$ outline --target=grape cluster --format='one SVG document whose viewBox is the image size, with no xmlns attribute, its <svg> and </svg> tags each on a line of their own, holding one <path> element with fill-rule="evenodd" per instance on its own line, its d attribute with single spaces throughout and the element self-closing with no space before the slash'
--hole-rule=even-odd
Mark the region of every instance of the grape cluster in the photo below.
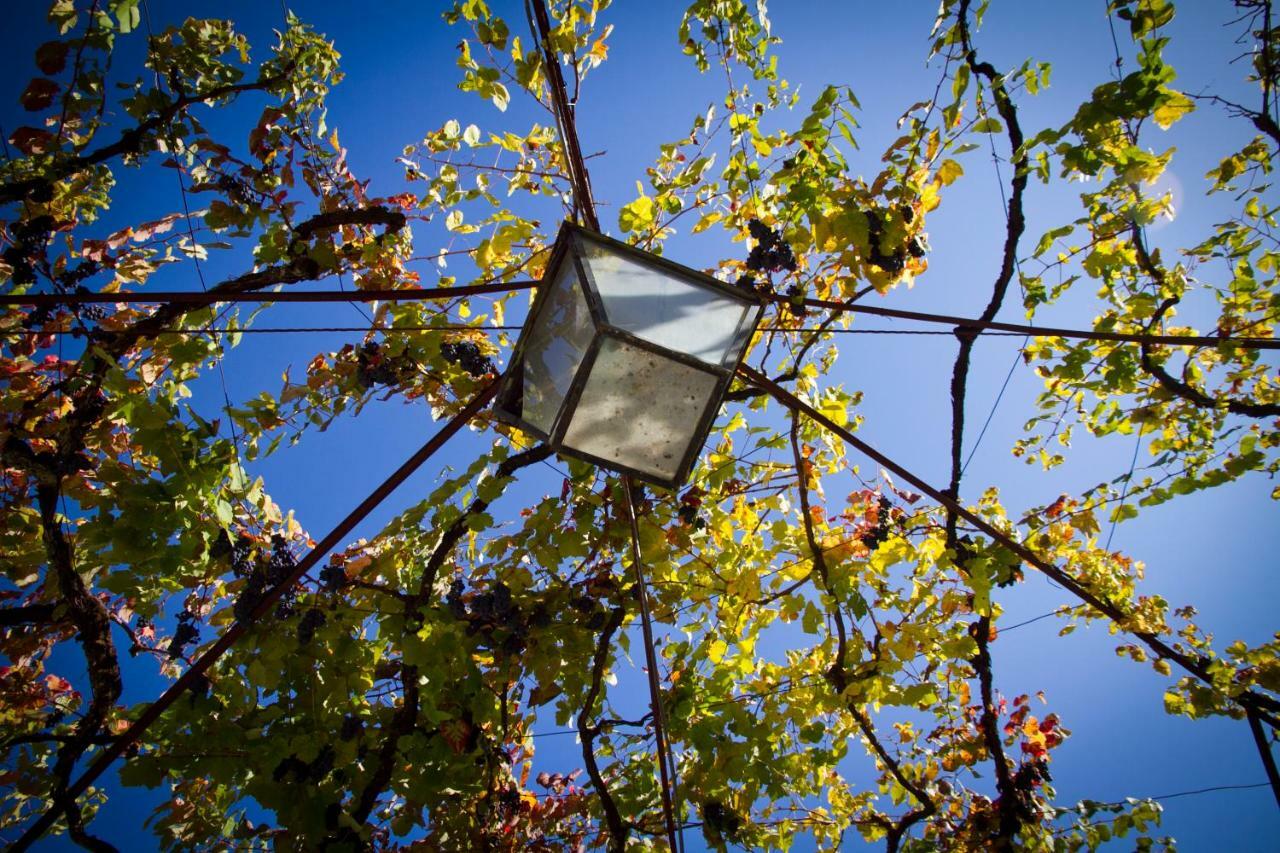
<svg viewBox="0 0 1280 853">
<path fill-rule="evenodd" d="M 1047 761 L 1043 759 L 1039 759 L 1021 764 L 1014 776 L 1014 786 L 1026 790 L 1038 787 L 1040 784 L 1053 781 Z"/>
<path fill-rule="evenodd" d="M 892 528 L 891 511 L 891 502 L 883 495 L 879 495 L 878 502 L 877 525 L 860 536 L 860 541 L 873 553 L 888 537 Z"/>
<path fill-rule="evenodd" d="M 441 355 L 447 362 L 461 366 L 463 370 L 474 377 L 482 377 L 495 372 L 495 368 L 491 359 L 483 354 L 475 343 L 466 341 L 446 342 L 441 345 Z"/>
<path fill-rule="evenodd" d="M 349 582 L 345 567 L 340 564 L 330 564 L 322 569 L 320 575 L 320 581 L 323 587 L 328 591 L 335 592 L 346 586 Z"/>
<path fill-rule="evenodd" d="M 297 565 L 287 539 L 277 534 L 272 537 L 272 549 L 265 557 L 253 547 L 252 541 L 244 537 L 238 542 L 233 555 L 233 570 L 237 576 L 246 578 L 246 583 L 233 608 L 236 618 L 242 621 L 247 620 L 269 590 L 283 582 Z M 275 611 L 277 618 L 287 618 L 292 615 L 297 592 L 291 588 L 281 597 Z"/>
<path fill-rule="evenodd" d="M 608 616 L 606 611 L 592 596 L 582 595 L 574 598 L 570 603 L 573 608 L 586 617 L 584 627 L 592 631 L 598 631 L 606 624 Z"/>
<path fill-rule="evenodd" d="M 788 300 L 786 304 L 788 309 L 793 316 L 799 319 L 807 315 L 807 309 L 804 303 L 804 292 L 799 285 L 793 284 L 787 289 L 786 294 Z"/>
<path fill-rule="evenodd" d="M 518 654 L 526 648 L 530 627 L 544 628 L 550 625 L 550 614 L 541 602 L 526 612 L 512 600 L 510 589 L 502 582 L 496 583 L 491 591 L 472 596 L 469 601 L 464 600 L 465 584 L 455 578 L 446 597 L 446 606 L 454 617 L 467 623 L 467 636 L 482 635 L 482 646 L 510 654 Z"/>
<path fill-rule="evenodd" d="M 212 688 L 212 681 L 204 674 L 199 674 L 193 681 L 193 686 L 189 689 L 188 698 L 190 704 L 193 704 L 197 698 L 209 698 Z"/>
<path fill-rule="evenodd" d="M 298 640 L 302 646 L 308 646 L 314 638 L 315 631 L 326 624 L 327 618 L 323 610 L 313 607 L 305 612 L 297 627 Z"/>
<path fill-rule="evenodd" d="M 99 321 L 105 318 L 107 314 L 106 309 L 100 305 L 90 304 L 76 305 L 76 312 L 81 318 L 94 321 Z M 87 295 L 93 292 L 81 284 L 75 287 L 74 293 L 79 296 Z M 81 264 L 76 269 L 77 275 L 81 269 L 85 268 L 86 264 Z"/>
<path fill-rule="evenodd" d="M 59 283 L 63 286 L 68 287 L 77 286 L 86 279 L 100 272 L 102 268 L 98 262 L 93 260 L 87 260 L 78 264 L 75 268 L 65 270 L 59 277 Z M 89 291 L 81 286 L 75 291 L 79 294 L 89 293 Z"/>
<path fill-rule="evenodd" d="M 257 200 L 249 186 L 242 180 L 231 175 L 223 174 L 217 179 L 216 186 L 225 193 L 228 197 L 239 205 L 248 206 L 255 204 Z"/>
<path fill-rule="evenodd" d="M 256 546 L 254 538 L 245 535 L 240 535 L 232 547 L 231 555 L 232 559 L 232 570 L 238 576 L 243 577 L 248 575 L 253 570 L 253 564 L 256 554 Z"/>
<path fill-rule="evenodd" d="M 349 714 L 344 716 L 339 733 L 339 738 L 344 741 L 349 741 L 359 737 L 363 734 L 364 728 L 364 722 L 362 718 L 353 714 Z"/>
<path fill-rule="evenodd" d="M 696 530 L 704 530 L 708 524 L 698 511 L 701 505 L 701 491 L 694 489 L 690 489 L 681 498 L 677 513 L 683 525 L 692 527 Z"/>
<path fill-rule="evenodd" d="M 1041 758 L 1021 764 L 1013 777 L 1015 808 L 1022 822 L 1030 823 L 1039 819 L 1040 815 L 1033 796 L 1034 790 L 1043 784 L 1053 781 L 1046 759 Z"/>
<path fill-rule="evenodd" d="M 209 553 L 211 559 L 221 562 L 232 556 L 235 552 L 235 546 L 226 530 L 220 527 L 217 537 L 211 545 Z"/>
<path fill-rule="evenodd" d="M 780 229 L 772 229 L 758 220 L 754 219 L 748 222 L 748 231 L 757 244 L 750 251 L 746 264 L 748 269 L 757 272 L 776 272 L 781 271 L 794 272 L 797 268 L 797 263 L 792 249 L 783 237 Z"/>
<path fill-rule="evenodd" d="M 136 623 L 136 628 L 140 633 L 153 626 L 153 621 L 144 616 L 138 616 Z M 135 657 L 141 652 L 146 651 L 146 648 L 134 641 L 129 648 L 129 653 L 131 657 Z"/>
<path fill-rule="evenodd" d="M 198 641 L 200 634 L 198 627 L 196 626 L 197 616 L 189 610 L 184 608 L 178 615 L 178 623 L 174 634 L 171 638 L 166 651 L 170 660 L 183 656 L 185 646 Z"/>
<path fill-rule="evenodd" d="M 743 823 L 742 817 L 717 800 L 707 800 L 700 805 L 705 828 L 711 831 L 713 839 L 717 841 L 722 839 L 737 843 Z"/>
<path fill-rule="evenodd" d="M 33 331 L 41 329 L 48 321 L 52 314 L 52 309 L 48 306 L 37 306 L 27 313 L 22 320 L 22 325 L 25 331 Z"/>
<path fill-rule="evenodd" d="M 34 283 L 35 277 L 34 260 L 42 251 L 56 223 L 51 216 L 43 215 L 24 221 L 13 222 L 9 226 L 9 233 L 14 243 L 3 251 L 0 256 L 12 269 L 11 279 L 15 285 L 25 285 Z"/>
<path fill-rule="evenodd" d="M 908 257 L 918 259 L 924 257 L 928 250 L 927 240 L 923 234 L 911 237 L 905 245 L 896 247 L 887 253 L 882 247 L 882 238 L 887 218 L 890 214 L 886 211 L 870 210 L 865 212 L 868 225 L 869 261 L 889 273 L 897 275 L 905 269 Z M 896 210 L 908 226 L 913 222 L 915 214 L 911 206 L 903 206 Z"/>
<path fill-rule="evenodd" d="M 693 527 L 696 530 L 702 530 L 706 528 L 706 520 L 700 516 L 696 507 L 688 505 L 682 505 L 678 511 L 679 518 L 684 525 Z"/>
<path fill-rule="evenodd" d="M 9 235 L 13 242 L 0 256 L 12 269 L 11 279 L 15 285 L 27 285 L 35 283 L 35 265 L 57 223 L 51 215 L 40 215 L 25 221 L 14 222 L 9 227 Z M 95 260 L 86 260 L 56 275 L 53 282 L 57 290 L 65 293 L 73 288 L 77 296 L 91 293 L 80 283 L 101 270 L 101 265 Z M 23 325 L 26 330 L 41 328 L 50 318 L 52 310 L 44 305 L 31 310 L 24 319 Z M 84 319 L 100 320 L 107 315 L 101 306 L 75 306 L 76 315 Z"/>
<path fill-rule="evenodd" d="M 377 342 L 367 342 L 357 352 L 357 378 L 362 388 L 369 389 L 379 385 L 391 386 L 401 382 L 416 370 L 416 366 L 408 356 L 395 357 L 390 354 Z"/>
</svg>

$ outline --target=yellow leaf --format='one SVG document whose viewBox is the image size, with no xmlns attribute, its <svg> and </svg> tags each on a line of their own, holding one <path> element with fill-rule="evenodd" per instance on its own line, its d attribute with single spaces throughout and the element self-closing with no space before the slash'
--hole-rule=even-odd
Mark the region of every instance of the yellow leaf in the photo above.
<svg viewBox="0 0 1280 853">
<path fill-rule="evenodd" d="M 938 179 L 944 186 L 952 183 L 957 179 L 964 174 L 963 169 L 959 163 L 951 159 L 947 159 L 942 162 L 939 167 L 936 174 Z"/>
<path fill-rule="evenodd" d="M 1195 105 L 1187 96 L 1171 90 L 1167 92 L 1168 99 L 1153 111 L 1152 117 L 1162 129 L 1167 129 L 1174 123 L 1190 112 L 1194 110 Z"/>
</svg>

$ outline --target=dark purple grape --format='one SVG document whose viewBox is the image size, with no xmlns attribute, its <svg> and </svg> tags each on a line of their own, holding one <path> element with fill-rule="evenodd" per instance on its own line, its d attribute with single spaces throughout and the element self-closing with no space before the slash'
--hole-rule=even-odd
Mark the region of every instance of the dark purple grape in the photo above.
<svg viewBox="0 0 1280 853">
<path fill-rule="evenodd" d="M 344 716 L 339 735 L 340 739 L 344 741 L 348 741 L 358 737 L 363 733 L 364 727 L 364 722 L 362 718 L 351 714 Z"/>
<path fill-rule="evenodd" d="M 325 613 L 318 608 L 313 607 L 304 613 L 298 627 L 298 638 L 300 643 L 305 646 L 312 642 L 316 630 L 323 626 L 327 620 Z"/>
</svg>

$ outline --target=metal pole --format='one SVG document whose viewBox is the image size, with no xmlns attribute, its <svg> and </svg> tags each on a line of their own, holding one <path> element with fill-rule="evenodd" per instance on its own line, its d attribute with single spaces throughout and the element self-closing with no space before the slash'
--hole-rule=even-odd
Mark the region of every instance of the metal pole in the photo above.
<svg viewBox="0 0 1280 853">
<path fill-rule="evenodd" d="M 456 298 L 465 296 L 522 290 L 538 287 L 538 281 L 516 281 L 443 288 L 380 289 L 345 291 L 315 291 L 241 292 L 212 290 L 205 292 L 181 291 L 159 291 L 148 293 L 116 293 L 104 292 L 57 294 L 0 294 L 0 305 L 22 305 L 39 307 L 90 304 L 181 304 L 197 306 L 221 303 L 240 303 L 300 302 L 311 303 L 386 301 L 390 302 Z"/>
<path fill-rule="evenodd" d="M 632 563 L 638 589 L 649 686 L 655 733 L 663 809 L 670 849 L 674 853 L 682 849 L 677 843 L 677 831 L 672 794 L 674 775 L 674 766 L 668 767 L 671 761 L 666 737 L 666 723 L 660 688 L 657 657 L 654 644 L 647 588 L 643 573 L 638 526 L 634 503 L 635 486 L 630 475 L 623 475 L 622 482 L 626 495 L 626 504 L 631 534 Z"/>
<path fill-rule="evenodd" d="M 496 379 L 478 393 L 469 403 L 323 538 L 296 566 L 287 578 L 267 592 L 246 620 L 236 622 L 176 681 L 154 702 L 145 709 L 126 731 L 113 741 L 84 773 L 65 791 L 61 802 L 54 802 L 11 848 L 14 852 L 28 849 L 57 819 L 66 801 L 77 798 L 184 693 L 199 681 L 205 672 L 260 618 L 271 609 L 279 598 L 347 536 L 367 515 L 488 404 L 496 393 L 499 383 Z"/>
<path fill-rule="evenodd" d="M 1025 334 L 1034 337 L 1059 337 L 1077 339 L 1182 346 L 1214 347 L 1225 344 L 1252 349 L 1280 349 L 1280 340 L 1269 338 L 1241 338 L 1206 336 L 1185 336 L 1076 330 L 1051 327 L 1041 327 L 904 310 L 818 299 L 803 299 L 804 306 L 840 312 L 854 313 L 955 326 L 958 331 L 979 331 L 989 329 Z M 778 295 L 773 301 L 784 304 L 789 303 L 790 299 Z"/>
<path fill-rule="evenodd" d="M 532 0 L 532 8 L 535 16 L 552 105 L 560 127 L 566 162 L 568 167 L 576 201 L 588 226 L 597 232 L 601 231 L 595 208 L 590 183 L 577 132 L 573 107 L 569 102 L 566 86 L 557 56 L 550 42 L 551 24 L 545 0 Z"/>
<path fill-rule="evenodd" d="M 964 506 L 953 496 L 934 487 L 859 439 L 854 434 L 753 368 L 740 364 L 737 372 L 749 382 L 766 391 L 781 404 L 794 411 L 801 412 L 847 442 L 856 449 L 962 518 L 1117 624 L 1121 624 L 1131 616 L 1120 607 L 1094 594 L 1068 574 Z M 1206 683 L 1213 681 L 1205 665 L 1172 647 L 1153 633 L 1130 629 L 1126 629 L 1131 635 L 1140 639 L 1155 653 L 1176 663 L 1182 668 Z M 1233 699 L 1245 709 L 1254 711 L 1261 719 L 1274 725 L 1275 717 L 1261 711 L 1280 712 L 1280 702 L 1255 692 L 1246 692 Z"/>
<path fill-rule="evenodd" d="M 1246 713 L 1249 725 L 1266 772 L 1278 806 L 1280 806 L 1280 773 L 1271 750 L 1270 744 L 1262 724 L 1255 710 L 1249 709 Z"/>
</svg>

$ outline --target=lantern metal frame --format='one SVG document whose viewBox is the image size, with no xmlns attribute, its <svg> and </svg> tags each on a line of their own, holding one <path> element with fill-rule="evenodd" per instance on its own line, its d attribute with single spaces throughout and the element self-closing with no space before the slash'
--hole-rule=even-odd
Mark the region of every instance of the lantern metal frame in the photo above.
<svg viewBox="0 0 1280 853">
<path fill-rule="evenodd" d="M 555 451 L 669 490 L 684 484 L 704 444 L 739 365 L 743 359 L 763 313 L 764 300 L 753 291 L 731 286 L 706 274 L 642 250 L 566 220 L 562 226 L 535 297 L 498 390 L 494 411 L 498 419 L 539 437 Z M 713 376 L 717 380 L 693 430 L 691 440 L 672 477 L 666 478 L 562 444 L 603 345 L 610 339 Z M 746 304 L 743 318 L 734 333 L 733 340 L 743 339 L 731 364 L 712 364 L 689 354 L 658 345 L 610 322 L 592 267 L 582 261 L 586 240 L 626 259 Z M 549 433 L 522 418 L 525 355 L 535 324 L 550 294 L 551 288 L 565 263 L 571 263 L 576 274 L 573 284 L 583 294 L 593 329 L 592 336 L 559 407 Z"/>
</svg>

